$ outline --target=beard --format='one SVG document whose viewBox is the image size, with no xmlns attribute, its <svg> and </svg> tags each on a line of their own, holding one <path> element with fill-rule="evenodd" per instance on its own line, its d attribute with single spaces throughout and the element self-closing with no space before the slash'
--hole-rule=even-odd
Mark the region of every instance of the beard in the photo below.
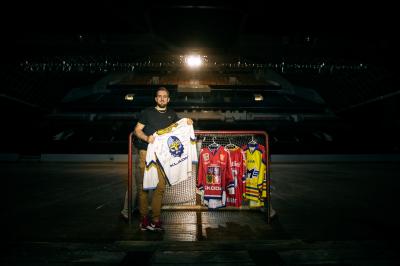
<svg viewBox="0 0 400 266">
<path fill-rule="evenodd" d="M 157 103 L 157 107 L 160 108 L 164 109 L 165 108 L 167 107 L 167 103 L 160 103 L 162 104 Z"/>
</svg>

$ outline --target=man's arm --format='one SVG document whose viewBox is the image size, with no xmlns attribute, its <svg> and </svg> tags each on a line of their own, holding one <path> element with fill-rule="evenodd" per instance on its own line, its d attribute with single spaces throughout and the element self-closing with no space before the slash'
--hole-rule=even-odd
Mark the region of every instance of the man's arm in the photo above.
<svg viewBox="0 0 400 266">
<path fill-rule="evenodd" d="M 150 135 L 151 136 L 147 136 L 143 131 L 143 128 L 146 126 L 144 125 L 139 122 L 138 121 L 135 127 L 134 132 L 136 136 L 137 137 L 142 140 L 149 143 L 153 143 L 154 141 L 154 136 Z"/>
</svg>

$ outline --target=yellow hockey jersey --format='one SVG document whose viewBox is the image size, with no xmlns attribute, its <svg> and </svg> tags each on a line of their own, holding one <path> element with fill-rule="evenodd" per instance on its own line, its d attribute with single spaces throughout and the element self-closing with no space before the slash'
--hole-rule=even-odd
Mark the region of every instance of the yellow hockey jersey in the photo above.
<svg viewBox="0 0 400 266">
<path fill-rule="evenodd" d="M 245 198 L 249 200 L 250 207 L 259 207 L 264 206 L 264 200 L 267 196 L 266 185 L 266 153 L 264 145 L 258 144 L 253 145 L 247 144 L 243 149 L 245 153 L 246 159 L 246 173 Z"/>
</svg>

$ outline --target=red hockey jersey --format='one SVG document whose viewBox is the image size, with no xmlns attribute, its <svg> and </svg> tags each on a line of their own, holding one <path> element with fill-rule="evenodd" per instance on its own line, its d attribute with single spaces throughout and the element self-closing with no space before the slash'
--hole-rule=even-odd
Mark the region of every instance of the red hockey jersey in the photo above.
<svg viewBox="0 0 400 266">
<path fill-rule="evenodd" d="M 245 152 L 239 147 L 237 147 L 232 149 L 228 149 L 230 154 L 231 162 L 231 169 L 232 175 L 234 182 L 234 195 L 227 194 L 227 201 L 226 205 L 228 206 L 241 207 L 243 194 L 245 193 L 246 168 Z"/>
<path fill-rule="evenodd" d="M 215 208 L 224 207 L 226 203 L 222 196 L 227 190 L 229 194 L 233 194 L 234 181 L 232 175 L 230 168 L 231 168 L 230 157 L 229 152 L 224 147 L 220 146 L 212 152 L 208 147 L 201 149 L 199 159 L 198 181 L 197 183 L 198 189 L 204 193 L 204 204 L 210 208 Z"/>
</svg>

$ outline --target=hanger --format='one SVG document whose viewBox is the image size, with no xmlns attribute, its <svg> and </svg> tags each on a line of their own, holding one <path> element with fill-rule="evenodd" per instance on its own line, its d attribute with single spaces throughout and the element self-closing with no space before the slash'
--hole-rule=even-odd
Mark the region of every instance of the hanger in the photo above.
<svg viewBox="0 0 400 266">
<path fill-rule="evenodd" d="M 215 137 L 212 137 L 212 143 L 208 145 L 208 148 L 218 148 L 220 145 L 219 144 L 215 142 Z"/>
<path fill-rule="evenodd" d="M 251 141 L 250 141 L 247 143 L 253 145 L 257 144 L 257 143 L 254 138 L 255 137 L 251 136 Z"/>
<path fill-rule="evenodd" d="M 229 139 L 229 143 L 225 146 L 225 148 L 232 149 L 239 147 L 235 144 L 231 143 L 231 139 L 229 137 L 228 141 Z"/>
</svg>

